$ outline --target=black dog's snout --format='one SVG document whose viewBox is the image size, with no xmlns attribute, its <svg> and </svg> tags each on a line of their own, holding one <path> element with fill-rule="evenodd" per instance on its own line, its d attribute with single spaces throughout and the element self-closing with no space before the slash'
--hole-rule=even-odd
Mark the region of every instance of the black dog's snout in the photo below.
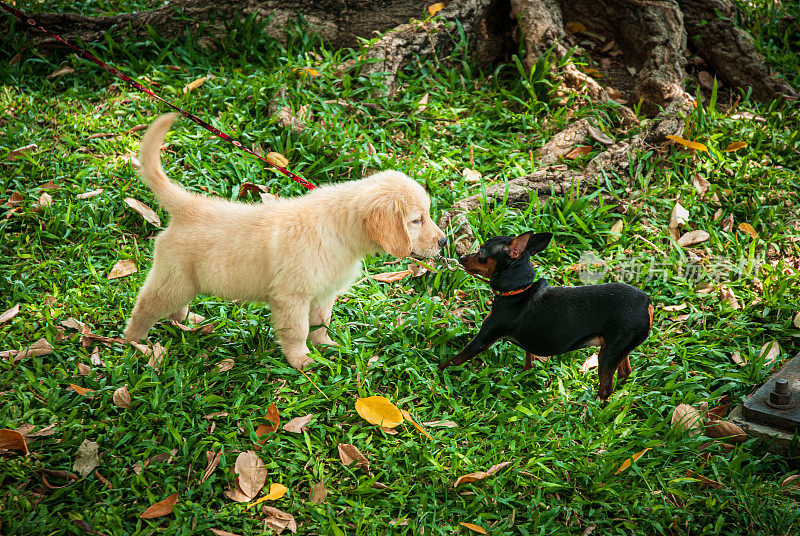
<svg viewBox="0 0 800 536">
<path fill-rule="evenodd" d="M 464 264 L 466 259 L 469 256 L 467 255 L 462 255 L 464 256 L 460 256 L 458 260 L 462 265 Z"/>
<path fill-rule="evenodd" d="M 447 242 L 446 236 L 445 238 L 443 235 L 443 237 L 439 239 L 438 244 L 439 248 L 441 248 L 445 246 Z"/>
</svg>

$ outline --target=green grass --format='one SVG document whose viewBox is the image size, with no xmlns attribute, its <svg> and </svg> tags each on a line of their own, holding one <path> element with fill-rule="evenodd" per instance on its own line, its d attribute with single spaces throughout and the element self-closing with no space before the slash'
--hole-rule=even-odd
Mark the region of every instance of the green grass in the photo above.
<svg viewBox="0 0 800 536">
<path fill-rule="evenodd" d="M 597 401 L 597 372 L 578 372 L 590 350 L 561 355 L 522 373 L 523 350 L 502 342 L 463 368 L 438 372 L 436 364 L 458 352 L 488 311 L 486 285 L 459 272 L 442 272 L 386 286 L 364 277 L 336 303 L 332 331 L 341 348 L 323 350 L 307 377 L 288 367 L 276 346 L 267 307 L 198 296 L 191 308 L 217 324 L 212 334 L 185 333 L 163 321 L 150 334 L 168 349 L 158 374 L 133 347 L 99 345 L 104 366 L 93 366 L 89 376 L 78 376 L 78 363 L 91 363 L 74 330 L 59 331 L 60 322 L 71 316 L 89 324 L 94 333 L 119 337 L 150 262 L 155 229 L 123 204 L 129 195 L 157 207 L 151 192 L 137 179 L 125 156 L 136 153 L 141 133 L 120 134 L 168 110 L 116 81 L 93 65 L 69 55 L 24 53 L 23 62 L 7 65 L 21 45 L 5 37 L 0 68 L 0 200 L 18 191 L 24 199 L 19 212 L 0 212 L 0 312 L 19 302 L 20 315 L 0 327 L 0 350 L 23 348 L 43 336 L 55 346 L 51 355 L 0 362 L 0 427 L 56 425 L 54 435 L 29 440 L 29 457 L 5 456 L 0 466 L 0 529 L 5 534 L 87 534 L 80 522 L 103 534 L 210 534 L 209 527 L 250 535 L 270 533 L 259 513 L 224 496 L 237 453 L 252 448 L 255 430 L 273 401 L 285 421 L 311 412 L 316 416 L 302 436 L 279 430 L 259 453 L 268 468 L 267 484 L 281 481 L 290 491 L 273 505 L 294 515 L 303 534 L 449 534 L 468 531 L 459 522 L 478 523 L 491 534 L 577 535 L 594 524 L 596 534 L 797 534 L 799 492 L 781 488 L 780 482 L 796 469 L 752 440 L 732 449 L 701 435 L 691 436 L 669 428 L 672 409 L 680 403 L 717 405 L 725 396 L 738 403 L 770 372 L 757 355 L 763 343 L 779 341 L 784 359 L 797 352 L 797 204 L 800 105 L 784 102 L 761 105 L 745 99 L 735 111 L 703 106 L 686 119 L 688 137 L 709 145 L 710 155 L 657 146 L 632 158 L 633 178 L 605 176 L 599 194 L 532 202 L 526 206 L 483 206 L 468 216 L 477 237 L 547 229 L 557 237 L 540 259 L 539 270 L 555 284 L 580 285 L 577 273 L 569 269 L 588 249 L 609 260 L 615 278 L 632 259 L 654 259 L 659 265 L 639 282 L 657 305 L 688 304 L 682 312 L 657 311 L 653 334 L 632 356 L 634 373 L 605 406 Z M 155 82 L 158 93 L 248 143 L 286 154 L 292 170 L 319 184 L 355 179 L 372 170 L 395 168 L 427 185 L 436 217 L 461 198 L 537 169 L 529 154 L 574 118 L 591 117 L 621 140 L 614 108 L 561 106 L 549 97 L 547 76 L 523 84 L 515 62 L 483 74 L 456 52 L 450 62 L 414 64 L 403 73 L 402 92 L 383 97 L 380 78 L 338 73 L 337 65 L 357 54 L 326 49 L 302 27 L 290 28 L 287 47 L 261 36 L 256 25 L 242 24 L 224 47 L 204 51 L 188 42 L 104 43 L 91 50 L 133 76 Z M 166 173 L 194 191 L 205 187 L 231 199 L 244 181 L 266 184 L 279 196 L 302 195 L 303 189 L 184 119 L 167 136 Z M 709 231 L 710 240 L 692 249 L 710 259 L 765 259 L 758 271 L 725 281 L 743 307 L 735 310 L 682 275 L 689 254 L 668 240 L 668 221 L 676 199 L 690 211 L 689 228 Z M 364 422 L 353 409 L 356 397 L 384 395 L 421 421 L 452 420 L 457 428 L 429 428 L 431 442 L 406 422 L 394 436 Z M 94 474 L 59 490 L 43 487 L 42 470 L 70 470 L 84 438 L 100 443 L 99 473 L 110 481 L 110 489 Z M 273 98 L 295 110 L 309 104 L 314 119 L 301 134 L 279 127 L 267 110 Z M 340 464 L 336 444 L 355 444 L 370 460 L 372 475 Z M 181 495 L 172 515 L 151 521 L 138 519 L 146 507 L 176 492 Z M 513 463 L 491 478 L 453 489 L 455 478 L 506 461 Z M 408 263 L 385 256 L 365 259 L 364 275 L 400 269 Z M 106 275 L 118 259 L 133 259 L 140 272 L 111 282 Z M 207 451 L 222 452 L 219 469 L 202 484 Z M 310 487 L 322 480 L 329 493 L 321 506 L 306 502 Z M 131 395 L 132 407 L 122 410 L 111 402 L 114 391 L 125 384 Z M 36 207 L 43 183 L 56 182 L 52 206 Z M 186 83 L 210 73 L 216 76 L 191 94 L 181 92 Z M 691 186 L 694 174 L 713 184 L 705 200 Z M 483 173 L 481 185 L 467 184 L 460 173 L 467 166 Z M 614 474 L 624 460 L 647 447 L 651 449 L 628 470 Z M 687 476 L 687 469 L 723 484 L 717 490 Z M 178 449 L 172 462 L 144 463 L 155 455 Z M 764 123 L 730 118 L 743 110 L 764 117 Z M 34 143 L 38 148 L 10 161 L 10 150 Z M 735 227 L 750 222 L 760 235 L 756 241 Z M 45 77 L 65 64 L 76 72 L 55 79 Z M 296 67 L 315 67 L 319 78 L 292 74 Z M 737 350 L 749 360 L 739 369 L 728 357 Z M 105 193 L 84 201 L 76 195 L 101 187 Z M 216 362 L 235 358 L 233 369 L 219 373 Z M 94 390 L 90 399 L 69 388 L 70 383 Z M 737 139 L 748 147 L 728 153 L 722 150 Z M 610 229 L 621 218 L 625 226 L 616 241 Z M 121 133 L 111 138 L 88 139 L 96 132 Z M 429 93 L 429 106 L 420 112 L 416 102 Z M 564 164 L 579 171 L 588 158 Z M 732 214 L 733 231 L 721 225 Z"/>
</svg>

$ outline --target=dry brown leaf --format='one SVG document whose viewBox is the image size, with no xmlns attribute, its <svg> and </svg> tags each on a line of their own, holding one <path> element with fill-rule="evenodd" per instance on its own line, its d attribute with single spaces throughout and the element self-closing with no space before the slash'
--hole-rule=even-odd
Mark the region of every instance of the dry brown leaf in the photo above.
<svg viewBox="0 0 800 536">
<path fill-rule="evenodd" d="M 481 173 L 476 170 L 468 168 L 464 168 L 462 171 L 462 175 L 466 183 L 471 184 L 475 184 L 480 183 Z"/>
<path fill-rule="evenodd" d="M 264 520 L 267 526 L 275 530 L 277 534 L 279 534 L 286 529 L 293 533 L 297 533 L 297 526 L 294 517 L 290 514 L 273 507 L 264 505 L 262 508 L 262 512 L 267 516 Z"/>
<path fill-rule="evenodd" d="M 719 285 L 720 299 L 730 304 L 731 308 L 735 310 L 739 310 L 740 306 L 733 291 L 724 285 Z"/>
<path fill-rule="evenodd" d="M 430 97 L 429 93 L 425 93 L 420 99 L 417 103 L 417 111 L 420 112 L 424 111 L 427 107 L 427 105 L 429 101 L 429 97 Z"/>
<path fill-rule="evenodd" d="M 31 151 L 37 150 L 38 148 L 37 144 L 32 143 L 30 144 L 13 150 L 9 153 L 8 158 L 9 160 L 13 160 L 21 155 Z M 13 192 L 7 203 L 14 204 L 18 204 L 22 202 L 22 196 L 17 192 Z"/>
<path fill-rule="evenodd" d="M 288 166 L 288 160 L 283 154 L 275 152 L 269 152 L 265 157 L 265 159 L 274 165 L 285 168 Z"/>
<path fill-rule="evenodd" d="M 294 433 L 302 433 L 303 429 L 307 429 L 307 426 L 313 418 L 315 416 L 313 414 L 309 414 L 304 416 L 294 418 L 287 422 L 283 427 L 283 429 L 289 432 Z"/>
<path fill-rule="evenodd" d="M 737 365 L 741 367 L 743 367 L 747 365 L 747 359 L 741 355 L 741 353 L 737 351 L 735 351 L 731 356 L 731 360 Z"/>
<path fill-rule="evenodd" d="M 673 411 L 671 419 L 671 425 L 676 428 L 687 430 L 692 434 L 698 434 L 703 424 L 702 420 L 702 415 L 700 411 L 688 404 L 679 404 Z"/>
<path fill-rule="evenodd" d="M 0 325 L 4 324 L 15 317 L 19 312 L 20 308 L 20 304 L 16 304 L 4 312 L 0 316 Z"/>
<path fill-rule="evenodd" d="M 327 490 L 322 482 L 318 482 L 311 488 L 309 501 L 315 504 L 320 504 L 326 500 L 327 494 Z"/>
<path fill-rule="evenodd" d="M 695 479 L 702 483 L 705 486 L 716 488 L 721 488 L 726 487 L 720 483 L 703 476 L 689 469 L 687 469 L 686 473 L 687 477 Z"/>
<path fill-rule="evenodd" d="M 753 226 L 745 222 L 743 222 L 738 225 L 738 229 L 744 232 L 750 236 L 755 239 L 759 238 L 757 231 L 753 227 Z"/>
<path fill-rule="evenodd" d="M 141 463 L 139 462 L 135 462 L 131 467 L 131 468 L 135 474 L 140 475 L 142 474 L 143 468 Z"/>
<path fill-rule="evenodd" d="M 231 370 L 234 366 L 235 362 L 233 358 L 226 358 L 216 364 L 219 372 L 223 372 Z"/>
<path fill-rule="evenodd" d="M 340 459 L 345 466 L 349 466 L 355 462 L 356 462 L 356 468 L 362 468 L 365 472 L 370 473 L 369 462 L 361 452 L 354 446 L 350 444 L 338 443 L 338 451 Z"/>
<path fill-rule="evenodd" d="M 800 312 L 797 312 L 793 319 L 793 325 L 798 328 L 800 328 Z"/>
<path fill-rule="evenodd" d="M 21 433 L 15 430 L 7 429 L 0 429 L 0 449 L 22 451 L 26 456 L 29 452 L 25 438 Z"/>
<path fill-rule="evenodd" d="M 698 74 L 698 78 L 701 84 L 708 89 L 712 91 L 714 83 L 714 78 L 709 72 L 705 71 L 700 71 Z"/>
<path fill-rule="evenodd" d="M 108 275 L 108 279 L 111 280 L 120 278 L 125 277 L 134 273 L 138 271 L 136 266 L 133 260 L 128 259 L 124 259 L 118 261 L 112 268 Z"/>
<path fill-rule="evenodd" d="M 241 536 L 241 535 L 223 530 L 219 529 L 211 528 L 209 528 L 209 530 L 218 536 Z"/>
<path fill-rule="evenodd" d="M 13 357 L 13 362 L 16 363 L 28 357 L 36 357 L 49 354 L 54 350 L 52 346 L 46 339 L 42 338 L 33 343 L 32 345 L 27 348 L 20 350 L 8 350 L 0 352 L 0 358 Z"/>
<path fill-rule="evenodd" d="M 579 371 L 582 374 L 588 373 L 587 372 L 598 367 L 598 363 L 599 353 L 593 353 L 587 358 L 581 366 Z"/>
<path fill-rule="evenodd" d="M 430 427 L 434 427 L 453 428 L 458 426 L 456 422 L 444 420 L 439 420 L 435 421 L 424 422 L 420 424 Z"/>
<path fill-rule="evenodd" d="M 246 451 L 239 454 L 235 463 L 234 470 L 238 477 L 239 488 L 248 497 L 248 501 L 252 500 L 264 486 L 267 474 L 267 469 L 263 462 L 256 452 L 252 451 Z"/>
<path fill-rule="evenodd" d="M 689 306 L 684 302 L 684 303 L 673 305 L 666 305 L 662 307 L 663 310 L 667 312 L 677 312 L 685 309 Z"/>
<path fill-rule="evenodd" d="M 174 505 L 177 503 L 179 493 L 176 492 L 165 499 L 154 504 L 145 510 L 140 516 L 141 519 L 149 519 L 161 517 L 170 514 L 173 510 Z"/>
<path fill-rule="evenodd" d="M 84 363 L 79 363 L 77 364 L 78 370 L 78 374 L 82 376 L 87 376 L 91 374 L 91 368 L 87 365 Z"/>
<path fill-rule="evenodd" d="M 724 420 L 715 420 L 706 424 L 705 431 L 706 436 L 714 438 L 723 438 L 730 442 L 741 443 L 747 439 L 747 435 L 745 433 L 739 426 Z"/>
<path fill-rule="evenodd" d="M 593 139 L 606 146 L 611 146 L 616 142 L 601 130 L 597 128 L 590 124 L 588 124 L 587 127 L 588 132 Z"/>
<path fill-rule="evenodd" d="M 592 150 L 592 146 L 578 146 L 573 149 L 567 154 L 566 153 L 565 158 L 573 160 L 578 158 L 582 156 L 588 155 Z"/>
<path fill-rule="evenodd" d="M 72 468 L 72 470 L 82 477 L 85 477 L 93 472 L 95 468 L 99 465 L 99 458 L 98 454 L 99 448 L 99 444 L 85 438 L 77 450 L 76 458 Z"/>
<path fill-rule="evenodd" d="M 475 482 L 486 478 L 495 474 L 502 469 L 512 463 L 507 461 L 492 466 L 486 471 L 480 471 L 460 476 L 454 483 L 454 488 L 461 484 Z"/>
<path fill-rule="evenodd" d="M 76 72 L 72 67 L 68 66 L 63 66 L 46 76 L 47 79 L 59 77 Z"/>
<path fill-rule="evenodd" d="M 726 231 L 731 231 L 733 227 L 734 217 L 733 219 L 733 214 L 729 214 L 722 222 L 721 225 L 722 229 Z"/>
<path fill-rule="evenodd" d="M 45 192 L 46 193 L 42 193 L 38 201 L 38 202 L 40 206 L 51 206 L 53 202 L 53 199 L 51 195 Z"/>
<path fill-rule="evenodd" d="M 91 198 L 101 194 L 105 191 L 101 188 L 82 193 L 77 195 L 77 199 L 82 200 L 90 199 Z"/>
<path fill-rule="evenodd" d="M 610 239 L 613 241 L 617 241 L 621 236 L 624 225 L 624 221 L 620 219 L 612 225 L 609 231 Z"/>
<path fill-rule="evenodd" d="M 782 487 L 786 487 L 788 486 L 792 487 L 796 487 L 800 486 L 800 475 L 796 474 L 788 477 L 783 480 L 781 484 Z"/>
<path fill-rule="evenodd" d="M 219 464 L 221 455 L 221 449 L 219 452 L 207 451 L 206 454 L 208 464 L 201 479 L 201 483 L 205 482 L 214 472 L 217 468 Z"/>
<path fill-rule="evenodd" d="M 130 407 L 131 403 L 131 398 L 126 385 L 115 390 L 113 397 L 113 402 L 117 407 L 126 408 Z"/>
<path fill-rule="evenodd" d="M 708 191 L 710 187 L 711 183 L 707 180 L 698 174 L 694 174 L 693 179 L 693 185 L 695 189 L 701 197 L 705 195 Z"/>
<path fill-rule="evenodd" d="M 689 218 L 689 211 L 682 206 L 677 201 L 671 213 L 669 228 L 676 228 L 687 223 Z"/>
<path fill-rule="evenodd" d="M 681 246 L 685 247 L 694 245 L 706 241 L 710 237 L 709 233 L 703 230 L 695 230 L 684 234 L 678 239 L 677 243 Z"/>
<path fill-rule="evenodd" d="M 150 207 L 138 200 L 127 196 L 124 201 L 127 205 L 140 215 L 149 223 L 157 227 L 161 227 L 161 222 L 157 213 Z"/>
<path fill-rule="evenodd" d="M 149 357 L 147 364 L 157 373 L 160 373 L 160 365 L 166 355 L 166 349 L 158 342 L 152 347 L 138 343 L 130 342 L 130 344 Z"/>
<path fill-rule="evenodd" d="M 401 270 L 403 271 L 381 273 L 372 275 L 371 278 L 377 281 L 387 283 L 392 283 L 401 280 L 407 276 L 412 274 L 412 270 Z"/>
<path fill-rule="evenodd" d="M 168 451 L 159 453 L 153 456 L 147 460 L 146 464 L 155 463 L 160 463 L 162 462 L 171 463 L 174 457 L 178 452 L 178 448 Z"/>
<path fill-rule="evenodd" d="M 763 357 L 763 361 L 766 366 L 772 363 L 777 359 L 780 354 L 781 350 L 779 345 L 776 341 L 772 341 L 764 344 L 760 350 L 759 355 Z"/>
<path fill-rule="evenodd" d="M 58 425 L 58 423 L 53 423 L 48 425 L 37 431 L 26 435 L 29 437 L 44 437 L 52 435 L 56 433 L 55 429 Z"/>
</svg>

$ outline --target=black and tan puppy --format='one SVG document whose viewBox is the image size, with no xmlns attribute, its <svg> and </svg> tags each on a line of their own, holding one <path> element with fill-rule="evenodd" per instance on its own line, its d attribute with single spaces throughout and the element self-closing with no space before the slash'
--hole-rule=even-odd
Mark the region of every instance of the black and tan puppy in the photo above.
<svg viewBox="0 0 800 536">
<path fill-rule="evenodd" d="M 647 339 L 652 325 L 653 308 L 647 295 L 640 290 L 623 283 L 598 284 L 579 287 L 551 287 L 544 278 L 535 280 L 535 273 L 530 261 L 530 256 L 544 250 L 552 238 L 552 234 L 527 232 L 515 237 L 499 236 L 487 240 L 476 253 L 460 257 L 460 262 L 469 273 L 486 277 L 495 295 L 490 313 L 485 319 L 478 333 L 461 352 L 448 361 L 439 365 L 440 369 L 461 364 L 487 349 L 499 339 L 508 339 L 526 350 L 525 370 L 530 369 L 533 355 L 552 356 L 588 346 L 599 346 L 599 398 L 605 400 L 611 395 L 614 370 L 618 371 L 618 380 L 624 383 L 631 371 L 629 353 Z"/>
</svg>

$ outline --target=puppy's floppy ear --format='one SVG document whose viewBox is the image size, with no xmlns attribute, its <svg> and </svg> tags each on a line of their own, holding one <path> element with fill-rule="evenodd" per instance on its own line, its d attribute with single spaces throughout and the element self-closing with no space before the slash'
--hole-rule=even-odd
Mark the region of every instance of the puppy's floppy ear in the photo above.
<svg viewBox="0 0 800 536">
<path fill-rule="evenodd" d="M 526 249 L 532 255 L 544 250 L 552 239 L 552 233 L 535 233 L 529 231 L 514 238 L 509 248 L 509 256 L 514 259 L 518 259 Z"/>
<path fill-rule="evenodd" d="M 403 203 L 395 199 L 386 198 L 375 201 L 369 208 L 366 215 L 365 224 L 367 234 L 370 239 L 378 244 L 386 252 L 398 258 L 404 258 L 411 254 L 412 242 L 406 226 L 406 213 Z"/>
</svg>

